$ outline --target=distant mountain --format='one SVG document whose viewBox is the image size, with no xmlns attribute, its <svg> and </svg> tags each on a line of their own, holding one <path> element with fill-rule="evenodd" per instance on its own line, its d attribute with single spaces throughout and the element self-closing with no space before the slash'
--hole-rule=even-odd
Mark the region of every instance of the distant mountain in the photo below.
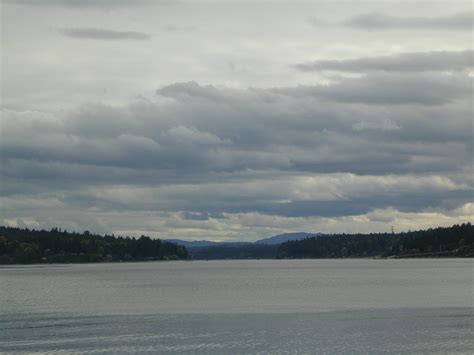
<svg viewBox="0 0 474 355">
<path fill-rule="evenodd" d="M 203 240 L 197 241 L 188 241 L 177 239 L 167 239 L 166 241 L 180 245 L 184 246 L 188 249 L 203 248 L 215 247 L 220 246 L 238 246 L 247 244 L 251 244 L 250 243 L 244 242 L 216 242 Z"/>
<path fill-rule="evenodd" d="M 300 240 L 304 239 L 308 237 L 317 237 L 321 235 L 320 233 L 295 232 L 293 233 L 287 233 L 274 236 L 258 240 L 254 243 L 260 244 L 264 244 L 271 245 L 280 244 L 288 241 L 295 240 Z"/>
<path fill-rule="evenodd" d="M 316 237 L 321 235 L 317 233 L 297 232 L 294 233 L 287 233 L 274 236 L 255 241 L 256 242 L 216 242 L 204 240 L 196 241 L 188 241 L 177 239 L 167 239 L 166 241 L 174 243 L 180 245 L 184 246 L 188 249 L 206 248 L 219 247 L 231 247 L 246 246 L 254 244 L 267 245 L 275 245 L 283 243 L 292 240 L 299 240 L 304 239 L 308 237 Z"/>
<path fill-rule="evenodd" d="M 220 244 L 221 243 L 203 240 L 199 241 L 188 241 L 177 239 L 167 239 L 166 241 L 174 243 L 180 245 L 184 246 L 189 249 L 189 248 L 193 248 L 208 247 Z"/>
</svg>

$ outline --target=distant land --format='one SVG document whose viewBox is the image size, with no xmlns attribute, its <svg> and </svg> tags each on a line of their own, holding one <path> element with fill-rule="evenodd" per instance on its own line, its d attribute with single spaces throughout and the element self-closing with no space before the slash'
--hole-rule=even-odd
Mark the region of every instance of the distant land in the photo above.
<svg viewBox="0 0 474 355">
<path fill-rule="evenodd" d="M 276 258 L 335 258 L 358 257 L 402 258 L 415 257 L 474 257 L 474 227 L 469 223 L 443 228 L 438 228 L 400 233 L 387 233 L 323 235 L 316 238 L 309 238 L 297 241 L 289 241 L 281 244 L 278 249 Z"/>
<path fill-rule="evenodd" d="M 185 247 L 169 242 L 163 241 L 145 236 L 139 238 L 121 237 L 110 235 L 101 236 L 87 231 L 82 233 L 69 232 L 55 228 L 48 231 L 44 230 L 24 229 L 0 226 L 0 264 L 6 264 L 57 263 L 109 262 L 132 261 L 175 260 L 188 259 L 189 255 Z"/>
<path fill-rule="evenodd" d="M 203 240 L 197 241 L 189 241 L 178 239 L 164 239 L 167 241 L 181 245 L 182 245 L 189 249 L 196 248 L 208 247 L 219 246 L 241 246 L 247 244 L 264 244 L 271 245 L 280 244 L 287 241 L 294 240 L 299 240 L 304 239 L 308 237 L 315 237 L 321 235 L 320 233 L 294 232 L 290 233 L 281 234 L 251 242 L 235 241 L 237 242 L 219 242 Z"/>
<path fill-rule="evenodd" d="M 252 242 L 216 242 L 202 241 L 188 242 L 180 240 L 163 240 L 142 236 L 138 238 L 129 237 L 103 236 L 86 232 L 81 233 L 69 232 L 54 228 L 49 231 L 8 227 L 0 227 L 0 264 L 65 263 L 172 260 L 253 259 L 316 258 L 359 258 L 363 257 L 380 258 L 439 257 L 474 257 L 474 228 L 469 222 L 460 225 L 400 233 L 342 234 L 327 235 L 301 232 L 283 234 Z"/>
<path fill-rule="evenodd" d="M 247 242 L 217 242 L 204 240 L 196 241 L 189 241 L 178 239 L 165 239 L 165 242 L 166 241 L 180 245 L 184 246 L 188 249 L 198 248 L 209 247 L 227 245 L 237 245 L 235 246 L 246 244 L 250 244 Z"/>
<path fill-rule="evenodd" d="M 261 244 L 265 244 L 269 245 L 280 244 L 284 242 L 295 240 L 300 240 L 305 239 L 311 237 L 315 237 L 315 238 L 323 234 L 319 233 L 315 233 L 299 232 L 295 232 L 293 233 L 287 233 L 274 236 L 258 240 L 254 243 Z"/>
<path fill-rule="evenodd" d="M 166 240 L 186 247 L 190 258 L 194 260 L 209 260 L 232 259 L 276 259 L 279 245 L 284 242 L 301 240 L 312 237 L 317 237 L 321 235 L 320 233 L 295 232 L 289 233 L 281 234 L 251 242 L 213 242 L 204 240 L 200 241 L 188 241 L 177 239 L 168 239 Z"/>
</svg>

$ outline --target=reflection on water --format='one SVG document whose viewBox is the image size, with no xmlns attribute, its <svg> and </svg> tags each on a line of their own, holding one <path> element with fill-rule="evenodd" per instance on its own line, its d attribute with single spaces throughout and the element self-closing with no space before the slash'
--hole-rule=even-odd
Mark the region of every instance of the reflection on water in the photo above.
<svg viewBox="0 0 474 355">
<path fill-rule="evenodd" d="M 0 268 L 0 353 L 94 353 L 98 354 L 176 352 L 203 353 L 354 353 L 407 352 L 474 353 L 474 320 L 472 299 L 473 261 L 468 259 L 444 260 L 395 260 L 387 261 L 365 260 L 235 261 L 110 264 Z"/>
</svg>

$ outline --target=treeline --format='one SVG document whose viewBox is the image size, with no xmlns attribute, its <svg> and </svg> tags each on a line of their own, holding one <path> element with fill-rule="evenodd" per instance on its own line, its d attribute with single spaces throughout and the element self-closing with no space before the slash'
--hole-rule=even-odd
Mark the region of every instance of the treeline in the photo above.
<svg viewBox="0 0 474 355">
<path fill-rule="evenodd" d="M 176 260 L 188 258 L 188 253 L 185 247 L 145 236 L 139 238 L 121 237 L 110 235 L 101 236 L 87 231 L 83 233 L 71 233 L 54 228 L 49 231 L 45 230 L 23 229 L 0 226 L 0 264 L 31 263 L 60 263 L 83 262 L 140 261 L 155 260 Z"/>
<path fill-rule="evenodd" d="M 55 228 L 49 231 L 6 227 L 0 227 L 0 264 L 31 263 L 51 263 L 164 260 L 195 259 L 263 259 L 286 258 L 334 258 L 357 257 L 430 257 L 443 256 L 460 257 L 474 257 L 474 227 L 469 223 L 447 227 L 395 234 L 386 233 L 376 234 L 352 234 L 322 235 L 295 241 L 290 241 L 277 245 L 265 245 L 250 243 L 232 243 L 215 246 L 196 248 L 188 250 L 183 246 L 173 243 L 143 236 L 139 238 L 121 237 L 110 235 L 103 236 L 87 232 L 81 233 L 71 233 Z"/>
<path fill-rule="evenodd" d="M 333 258 L 356 257 L 424 257 L 441 256 L 464 257 L 474 257 L 474 227 L 469 223 L 444 228 L 440 228 L 394 234 L 349 234 L 327 235 L 282 243 L 279 247 L 277 253 L 277 258 Z"/>
</svg>

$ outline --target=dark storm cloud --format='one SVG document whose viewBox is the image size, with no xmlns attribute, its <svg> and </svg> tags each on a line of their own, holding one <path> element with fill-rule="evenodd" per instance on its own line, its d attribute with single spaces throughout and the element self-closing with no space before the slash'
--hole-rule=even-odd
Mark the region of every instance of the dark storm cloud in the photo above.
<svg viewBox="0 0 474 355">
<path fill-rule="evenodd" d="M 148 34 L 140 32 L 130 31 L 118 31 L 101 29 L 91 28 L 69 28 L 65 29 L 61 29 L 60 33 L 64 35 L 64 36 L 81 39 L 106 40 L 112 40 L 110 41 L 121 40 L 146 40 L 150 38 Z"/>
<path fill-rule="evenodd" d="M 398 29 L 421 29 L 444 30 L 472 30 L 473 16 L 471 12 L 467 12 L 450 15 L 435 17 L 399 17 L 387 15 L 379 13 L 373 13 L 363 14 L 347 19 L 344 23 L 345 26 L 370 30 L 373 29 L 381 30 Z"/>
<path fill-rule="evenodd" d="M 300 70 L 308 72 L 315 71 L 324 71 L 361 72 L 375 71 L 396 72 L 413 72 L 436 71 L 459 71 L 473 68 L 473 63 L 474 51 L 470 50 L 458 52 L 437 51 L 433 52 L 404 53 L 392 56 L 374 57 L 361 58 L 345 60 L 321 60 L 312 62 L 297 64 L 295 67 Z"/>
</svg>

